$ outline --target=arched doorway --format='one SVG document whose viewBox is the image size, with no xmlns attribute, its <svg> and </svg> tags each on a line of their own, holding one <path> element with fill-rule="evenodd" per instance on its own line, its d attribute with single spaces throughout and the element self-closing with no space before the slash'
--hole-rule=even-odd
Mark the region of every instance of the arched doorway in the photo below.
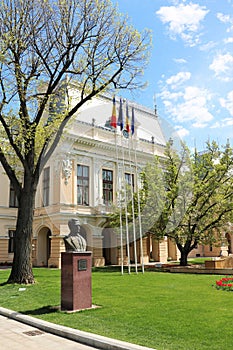
<svg viewBox="0 0 233 350">
<path fill-rule="evenodd" d="M 49 228 L 45 227 L 43 227 L 38 233 L 37 260 L 37 265 L 39 266 L 43 266 L 48 267 L 48 262 L 51 252 L 51 232 Z"/>
</svg>

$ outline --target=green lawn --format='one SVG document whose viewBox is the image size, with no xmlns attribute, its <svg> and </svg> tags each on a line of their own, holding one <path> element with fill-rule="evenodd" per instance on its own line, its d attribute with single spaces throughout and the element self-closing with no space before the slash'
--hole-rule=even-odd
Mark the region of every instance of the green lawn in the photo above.
<svg viewBox="0 0 233 350">
<path fill-rule="evenodd" d="M 52 322 L 94 333 L 131 342 L 161 350 L 215 350 L 232 348 L 233 328 L 233 292 L 216 290 L 212 285 L 222 276 L 211 275 L 169 274 L 170 273 L 149 272 L 129 275 L 114 271 L 96 271 L 92 273 L 93 295 L 93 303 L 102 307 L 100 308 L 69 314 L 59 311 L 55 308 L 60 305 L 60 271 L 55 269 L 41 269 L 34 269 L 37 284 L 28 286 L 8 285 L 3 284 L 9 274 L 9 270 L 0 270 L 0 306 L 14 310 Z M 20 287 L 26 289 L 20 291 Z"/>
</svg>

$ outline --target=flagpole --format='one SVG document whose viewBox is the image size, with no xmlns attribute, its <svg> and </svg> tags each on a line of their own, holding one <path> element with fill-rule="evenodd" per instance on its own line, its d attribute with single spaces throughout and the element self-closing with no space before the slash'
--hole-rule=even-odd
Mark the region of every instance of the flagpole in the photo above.
<svg viewBox="0 0 233 350">
<path fill-rule="evenodd" d="M 128 218 L 127 198 L 126 188 L 125 183 L 125 169 L 124 148 L 122 136 L 122 133 L 121 134 L 121 142 L 122 160 L 123 166 L 122 173 L 123 171 L 122 178 L 122 182 L 124 190 L 124 202 L 125 214 L 126 234 L 126 243 L 128 262 L 128 273 L 129 275 L 131 271 L 130 260 L 130 256 L 129 237 Z M 119 113 L 117 125 L 121 126 L 120 127 L 121 133 L 122 131 L 124 126 L 123 116 L 123 112 L 122 99 L 120 99 Z"/>
<path fill-rule="evenodd" d="M 117 133 L 117 129 L 116 110 L 116 106 L 115 95 L 113 98 L 113 105 L 112 112 L 111 121 L 110 125 L 114 128 L 115 144 L 116 157 L 117 163 L 117 203 L 118 205 L 118 200 L 119 198 L 120 216 L 120 237 L 121 255 L 121 272 L 122 276 L 124 272 L 123 263 L 123 234 L 122 215 L 122 199 L 119 183 L 120 179 L 119 160 L 118 150 Z"/>
<path fill-rule="evenodd" d="M 131 192 L 132 210 L 133 228 L 134 247 L 135 265 L 135 272 L 138 273 L 138 269 L 137 252 L 137 244 L 136 235 L 135 218 L 134 200 L 133 182 L 133 175 L 131 161 L 130 143 L 131 136 L 128 143 L 129 158 L 130 162 L 130 168 L 131 182 L 130 187 L 131 185 Z"/>
<path fill-rule="evenodd" d="M 143 247 L 142 230 L 141 214 L 140 201 L 139 185 L 138 176 L 138 165 L 137 161 L 136 148 L 134 144 L 134 150 L 135 150 L 134 154 L 135 158 L 136 174 L 136 182 L 137 190 L 138 208 L 138 215 L 139 227 L 140 245 L 141 257 L 142 273 L 144 273 L 144 260 Z"/>
<path fill-rule="evenodd" d="M 138 215 L 139 229 L 140 245 L 141 257 L 142 273 L 144 273 L 144 258 L 143 249 L 142 230 L 141 214 L 140 199 L 139 187 L 138 174 L 138 169 L 137 154 L 136 149 L 137 144 L 132 148 L 134 148 L 134 152 L 135 164 L 136 177 L 135 182 L 137 187 L 137 191 L 138 209 Z M 132 107 L 132 111 L 131 130 L 131 135 L 133 136 L 134 134 L 135 124 L 134 107 Z M 133 137 L 132 140 L 132 146 L 133 144 Z M 135 137 L 135 142 L 137 142 L 136 138 Z"/>
<path fill-rule="evenodd" d="M 137 249 L 136 245 L 137 243 L 136 238 L 135 219 L 134 206 L 133 183 L 132 179 L 133 175 L 132 168 L 130 145 L 131 135 L 129 116 L 128 102 L 126 102 L 126 127 L 125 129 L 127 137 L 128 142 L 128 154 L 130 169 L 130 186 L 131 194 L 132 210 L 133 230 L 133 234 L 134 250 L 135 270 L 136 273 L 138 273 L 137 258 Z"/>
<path fill-rule="evenodd" d="M 117 132 L 115 129 L 115 144 L 116 148 L 117 164 L 117 190 L 119 202 L 120 214 L 120 238 L 121 256 L 121 272 L 122 276 L 124 272 L 123 249 L 123 233 L 122 214 L 122 196 L 120 188 L 120 171 L 119 162 L 118 149 L 117 136 Z"/>
<path fill-rule="evenodd" d="M 132 273 L 131 272 L 130 255 L 129 235 L 128 215 L 127 197 L 126 185 L 125 178 L 125 170 L 124 172 L 125 166 L 124 152 L 124 148 L 123 141 L 122 144 L 122 148 L 123 166 L 123 179 L 124 197 L 125 217 L 126 231 L 126 242 L 127 248 L 128 266 L 128 274 Z M 121 142 L 123 138 L 121 135 Z"/>
<path fill-rule="evenodd" d="M 123 232 L 122 215 L 122 200 L 121 191 L 119 195 L 120 207 L 120 236 L 121 252 L 121 273 L 123 276 L 124 272 L 124 262 L 123 245 Z"/>
</svg>

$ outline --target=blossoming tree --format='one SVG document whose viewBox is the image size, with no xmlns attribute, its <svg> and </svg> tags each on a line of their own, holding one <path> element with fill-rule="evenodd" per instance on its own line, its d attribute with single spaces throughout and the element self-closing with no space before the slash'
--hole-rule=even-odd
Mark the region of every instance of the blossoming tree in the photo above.
<svg viewBox="0 0 233 350">
<path fill-rule="evenodd" d="M 19 202 L 15 239 L 14 261 L 8 283 L 34 283 L 31 260 L 33 210 L 38 181 L 42 170 L 55 148 L 68 122 L 81 106 L 98 94 L 108 89 L 133 89 L 142 87 L 141 78 L 143 68 L 147 61 L 151 37 L 147 31 L 140 33 L 131 26 L 128 18 L 118 13 L 109 0 L 0 0 L 0 161 L 13 186 Z M 69 86 L 75 86 L 79 91 L 79 97 L 75 103 L 70 101 Z"/>
</svg>

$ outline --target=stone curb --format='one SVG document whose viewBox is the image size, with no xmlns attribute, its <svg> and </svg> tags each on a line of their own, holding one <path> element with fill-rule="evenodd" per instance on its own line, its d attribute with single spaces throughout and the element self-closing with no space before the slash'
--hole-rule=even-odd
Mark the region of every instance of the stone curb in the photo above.
<svg viewBox="0 0 233 350">
<path fill-rule="evenodd" d="M 102 350 L 156 350 L 151 348 L 150 348 L 137 345 L 122 341 L 117 340 L 94 334 L 74 329 L 68 327 L 62 326 L 38 319 L 30 316 L 24 315 L 14 311 L 1 307 L 0 308 L 0 314 L 6 317 L 34 327 L 46 332 L 71 340 L 81 343 L 85 345 L 92 346 Z"/>
</svg>

